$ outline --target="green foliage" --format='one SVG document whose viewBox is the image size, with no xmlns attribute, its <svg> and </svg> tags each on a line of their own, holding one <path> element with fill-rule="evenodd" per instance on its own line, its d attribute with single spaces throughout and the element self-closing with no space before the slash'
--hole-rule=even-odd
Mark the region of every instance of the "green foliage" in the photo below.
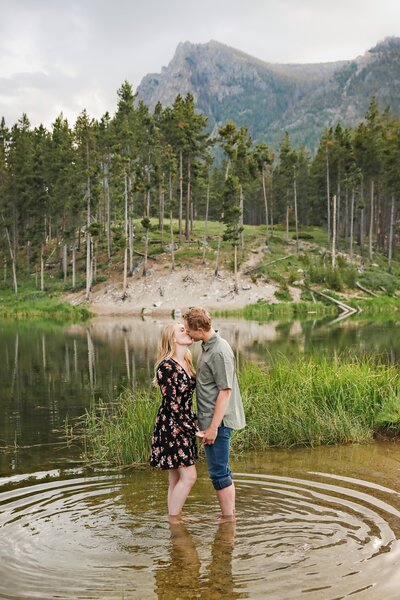
<svg viewBox="0 0 400 600">
<path fill-rule="evenodd" d="M 391 274 L 376 270 L 368 270 L 363 273 L 359 275 L 359 280 L 362 285 L 368 289 L 375 291 L 381 290 L 383 286 L 388 294 L 393 294 L 395 290 L 399 288 L 399 283 L 398 279 Z"/>
<path fill-rule="evenodd" d="M 240 378 L 248 427 L 235 435 L 235 447 L 260 449 L 273 446 L 288 447 L 295 445 L 317 445 L 372 441 L 374 430 L 389 418 L 393 426 L 400 430 L 400 376 L 397 370 L 393 367 L 373 363 L 372 359 L 343 357 L 332 363 L 326 360 L 300 359 L 294 364 L 283 359 L 270 365 L 268 372 L 255 365 L 247 365 Z"/>
<path fill-rule="evenodd" d="M 26 289 L 20 292 L 18 300 L 16 300 L 14 294 L 9 290 L 0 289 L 0 317 L 4 318 L 21 319 L 43 319 L 48 321 L 65 322 L 75 322 L 84 321 L 90 318 L 92 314 L 86 307 L 77 307 L 65 302 L 62 302 L 50 296 L 45 292 Z"/>
<path fill-rule="evenodd" d="M 270 364 L 267 369 L 254 364 L 246 364 L 239 375 L 239 381 L 244 403 L 247 425 L 245 429 L 234 433 L 232 444 L 233 452 L 252 449 L 261 450 L 270 447 L 291 447 L 295 445 L 318 446 L 324 444 L 335 444 L 372 441 L 375 430 L 383 426 L 400 431 L 400 375 L 395 367 L 374 363 L 371 359 L 344 356 L 332 363 L 325 359 L 301 358 L 294 363 L 282 358 Z M 156 414 L 160 403 L 159 394 L 153 389 L 143 388 L 133 393 L 130 389 L 123 392 L 116 402 L 108 403 L 100 401 L 91 407 L 82 420 L 83 430 L 84 457 L 87 462 L 104 465 L 126 465 L 147 463 L 150 452 L 151 438 Z"/>
<path fill-rule="evenodd" d="M 286 289 L 279 289 L 281 290 L 276 290 L 274 296 L 279 300 L 284 302 L 291 301 L 292 299 L 290 292 Z"/>
</svg>

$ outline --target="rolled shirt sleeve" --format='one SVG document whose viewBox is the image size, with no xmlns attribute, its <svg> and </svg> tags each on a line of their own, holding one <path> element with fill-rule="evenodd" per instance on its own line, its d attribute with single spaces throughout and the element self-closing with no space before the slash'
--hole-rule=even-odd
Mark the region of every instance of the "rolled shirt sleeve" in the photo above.
<svg viewBox="0 0 400 600">
<path fill-rule="evenodd" d="M 224 389 L 232 389 L 233 387 L 234 368 L 235 368 L 234 362 L 231 357 L 226 354 L 220 353 L 215 353 L 213 357 L 213 361 L 209 365 L 211 369 L 216 385 L 220 391 Z"/>
</svg>

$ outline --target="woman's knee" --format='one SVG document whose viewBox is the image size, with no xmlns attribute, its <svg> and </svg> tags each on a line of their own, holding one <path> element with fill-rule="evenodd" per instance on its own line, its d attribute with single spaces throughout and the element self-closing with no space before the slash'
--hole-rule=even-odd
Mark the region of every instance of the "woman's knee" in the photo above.
<svg viewBox="0 0 400 600">
<path fill-rule="evenodd" d="M 188 467 L 180 470 L 180 475 L 182 480 L 189 485 L 193 486 L 195 483 L 197 479 L 197 472 L 195 467 L 194 466 L 192 467 Z"/>
</svg>

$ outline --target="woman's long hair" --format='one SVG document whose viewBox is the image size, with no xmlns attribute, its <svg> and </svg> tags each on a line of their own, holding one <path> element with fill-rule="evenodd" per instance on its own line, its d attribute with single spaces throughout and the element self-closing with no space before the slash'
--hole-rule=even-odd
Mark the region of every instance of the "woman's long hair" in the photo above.
<svg viewBox="0 0 400 600">
<path fill-rule="evenodd" d="M 155 372 L 152 384 L 156 387 L 158 387 L 157 372 L 158 366 L 164 359 L 172 357 L 175 352 L 176 346 L 174 338 L 174 328 L 177 323 L 172 323 L 165 326 L 162 332 L 158 345 L 157 357 L 155 365 Z M 195 375 L 195 370 L 193 364 L 192 355 L 189 349 L 187 349 L 184 356 L 188 374 L 192 376 Z"/>
</svg>

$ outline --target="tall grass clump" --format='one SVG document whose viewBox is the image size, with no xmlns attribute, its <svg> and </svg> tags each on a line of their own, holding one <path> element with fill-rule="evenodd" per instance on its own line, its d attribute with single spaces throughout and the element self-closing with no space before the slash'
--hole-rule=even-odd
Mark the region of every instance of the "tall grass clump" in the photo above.
<svg viewBox="0 0 400 600">
<path fill-rule="evenodd" d="M 267 368 L 254 364 L 245 365 L 239 376 L 247 423 L 246 429 L 233 433 L 232 451 L 261 450 L 271 447 L 313 446 L 348 443 L 363 443 L 372 441 L 375 431 L 390 430 L 400 433 L 400 372 L 394 367 L 379 363 L 368 357 L 357 358 L 344 356 L 336 360 L 309 358 L 302 357 L 294 362 L 283 357 L 276 360 Z M 160 402 L 159 391 L 146 388 L 134 393 L 127 389 L 116 401 L 108 404 L 101 402 L 93 406 L 84 417 L 84 456 L 87 462 L 101 464 L 125 465 L 147 463 L 150 453 L 151 439 L 155 418 Z"/>
<path fill-rule="evenodd" d="M 235 434 L 234 444 L 237 449 L 260 449 L 270 447 L 288 447 L 298 445 L 316 446 L 326 444 L 336 444 L 352 442 L 366 442 L 372 440 L 376 428 L 388 427 L 400 429 L 400 373 L 393 367 L 374 363 L 372 359 L 365 357 L 358 359 L 345 357 L 334 362 L 327 359 L 301 358 L 293 363 L 284 358 L 274 362 L 268 370 L 256 365 L 247 365 L 240 375 L 240 382 L 247 419 L 247 428 Z"/>
<path fill-rule="evenodd" d="M 160 404 L 160 400 L 155 390 L 142 389 L 134 393 L 130 390 L 124 390 L 115 402 L 107 403 L 101 401 L 92 406 L 83 417 L 83 434 L 84 458 L 87 462 L 122 466 L 130 464 L 147 462 L 150 454 L 151 439 L 156 415 Z"/>
</svg>

